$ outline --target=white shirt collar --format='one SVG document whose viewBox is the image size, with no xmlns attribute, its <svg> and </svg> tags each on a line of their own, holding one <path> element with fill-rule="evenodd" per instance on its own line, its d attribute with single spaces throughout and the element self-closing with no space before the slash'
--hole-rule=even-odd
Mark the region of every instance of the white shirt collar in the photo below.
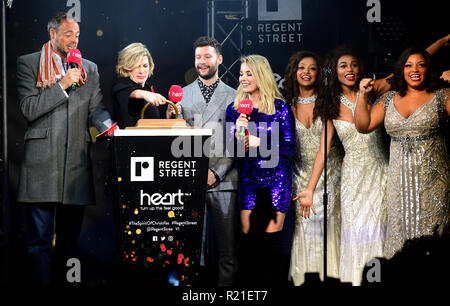
<svg viewBox="0 0 450 306">
<path fill-rule="evenodd" d="M 62 58 L 55 52 L 54 54 L 57 61 L 59 65 L 62 76 L 66 75 L 65 74 L 65 71 L 64 66 L 62 62 Z"/>
</svg>

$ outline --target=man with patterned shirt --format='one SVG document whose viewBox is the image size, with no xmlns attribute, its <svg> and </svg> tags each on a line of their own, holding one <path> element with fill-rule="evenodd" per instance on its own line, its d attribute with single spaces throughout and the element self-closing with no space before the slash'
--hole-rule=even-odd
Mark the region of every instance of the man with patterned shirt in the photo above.
<svg viewBox="0 0 450 306">
<path fill-rule="evenodd" d="M 236 250 L 235 245 L 237 229 L 237 210 L 236 206 L 237 188 L 237 173 L 233 159 L 225 156 L 225 115 L 226 107 L 235 100 L 235 90 L 223 83 L 218 76 L 218 67 L 223 61 L 221 44 L 215 39 L 210 37 L 200 37 L 194 42 L 195 60 L 195 67 L 199 76 L 195 81 L 183 88 L 184 95 L 181 102 L 182 114 L 188 125 L 203 128 L 213 128 L 213 134 L 211 141 L 211 148 L 208 173 L 206 203 L 201 264 L 210 268 L 217 266 L 217 285 L 222 286 L 230 286 L 234 284 L 234 278 L 237 268 Z"/>
</svg>

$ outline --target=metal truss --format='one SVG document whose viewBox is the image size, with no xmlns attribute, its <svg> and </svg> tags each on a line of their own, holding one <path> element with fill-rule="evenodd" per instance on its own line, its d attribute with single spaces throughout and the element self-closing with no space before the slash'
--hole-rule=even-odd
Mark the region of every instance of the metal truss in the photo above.
<svg viewBox="0 0 450 306">
<path fill-rule="evenodd" d="M 222 44 L 224 61 L 228 64 L 222 63 L 224 70 L 222 74 L 218 73 L 221 80 L 227 77 L 229 85 L 231 86 L 230 82 L 234 82 L 236 86 L 239 82 L 237 77 L 238 73 L 233 74 L 232 69 L 240 66 L 238 65 L 244 47 L 243 30 L 243 21 L 248 18 L 248 0 L 209 0 L 207 3 L 207 35 L 215 38 Z"/>
</svg>

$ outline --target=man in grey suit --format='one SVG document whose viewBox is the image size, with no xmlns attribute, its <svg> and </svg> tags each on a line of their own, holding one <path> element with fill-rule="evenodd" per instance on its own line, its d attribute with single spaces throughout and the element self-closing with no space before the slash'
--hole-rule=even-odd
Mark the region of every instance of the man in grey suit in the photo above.
<svg viewBox="0 0 450 306">
<path fill-rule="evenodd" d="M 188 125 L 204 128 L 212 128 L 211 146 L 207 185 L 204 235 L 203 240 L 202 264 L 211 267 L 217 266 L 217 285 L 222 286 L 232 286 L 237 268 L 235 238 L 238 226 L 236 202 L 237 192 L 237 170 L 234 166 L 234 160 L 225 156 L 225 113 L 228 105 L 235 100 L 235 90 L 223 83 L 218 76 L 218 68 L 222 61 L 222 48 L 219 42 L 213 38 L 207 37 L 200 37 L 194 42 L 195 60 L 195 67 L 199 77 L 192 83 L 183 88 L 183 98 L 181 102 L 182 114 Z"/>
<path fill-rule="evenodd" d="M 28 239 L 27 252 L 30 260 L 29 279 L 30 285 L 45 286 L 52 284 L 54 280 L 51 275 L 58 278 L 57 282 L 65 281 L 65 276 L 67 259 L 77 256 L 78 243 L 85 204 L 95 204 L 89 150 L 91 140 L 89 132 L 89 120 L 101 133 L 111 125 L 110 115 L 103 103 L 99 83 L 99 77 L 96 64 L 87 60 L 83 59 L 80 67 L 69 69 L 65 64 L 68 51 L 77 47 L 79 34 L 79 24 L 64 13 L 59 13 L 48 22 L 50 41 L 43 45 L 42 51 L 19 57 L 17 63 L 17 85 L 20 110 L 27 122 L 27 130 L 24 137 L 24 157 L 21 167 L 17 201 L 27 205 L 28 213 Z M 52 241 L 56 232 L 55 259 L 52 259 Z M 53 264 L 56 271 L 50 271 Z"/>
</svg>

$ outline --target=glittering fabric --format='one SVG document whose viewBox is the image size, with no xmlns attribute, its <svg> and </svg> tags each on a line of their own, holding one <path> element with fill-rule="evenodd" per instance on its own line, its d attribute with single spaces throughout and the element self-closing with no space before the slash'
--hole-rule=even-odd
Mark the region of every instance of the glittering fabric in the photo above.
<svg viewBox="0 0 450 306">
<path fill-rule="evenodd" d="M 337 133 L 343 144 L 345 153 L 342 165 L 341 180 L 341 233 L 340 266 L 340 279 L 344 282 L 350 282 L 354 285 L 360 285 L 365 264 L 374 257 L 381 257 L 385 231 L 386 209 L 384 199 L 387 178 L 388 162 L 387 151 L 383 143 L 382 130 L 378 129 L 368 134 L 361 134 L 356 129 L 354 123 L 341 120 L 333 120 Z M 344 104 L 354 112 L 357 103 Z"/>
<path fill-rule="evenodd" d="M 391 137 L 389 172 L 387 192 L 388 224 L 384 249 L 385 256 L 389 258 L 402 248 L 406 240 L 421 236 L 432 235 L 436 229 L 438 234 L 442 234 L 448 227 L 450 196 L 449 158 L 446 148 L 442 127 L 445 105 L 448 101 L 450 96 L 448 90 L 440 89 L 432 99 L 415 110 L 408 118 L 404 118 L 397 110 L 394 104 L 394 91 L 388 92 L 384 97 L 386 113 L 384 122 L 386 130 Z"/>
<path fill-rule="evenodd" d="M 231 153 L 236 157 L 239 174 L 239 205 L 240 209 L 254 209 L 256 201 L 257 188 L 269 187 L 272 198 L 272 204 L 278 212 L 287 212 L 289 206 L 292 187 L 292 176 L 291 159 L 295 151 L 295 134 L 294 117 L 291 110 L 284 101 L 276 99 L 274 102 L 276 111 L 274 115 L 269 115 L 259 112 L 255 107 L 250 115 L 249 130 L 250 134 L 261 138 L 261 145 L 254 151 L 252 147 L 243 157 L 239 157 L 237 150 L 238 148 L 235 137 L 235 123 L 240 114 L 233 108 L 233 104 L 229 105 L 226 113 L 228 142 L 233 143 L 234 151 Z M 278 152 L 269 156 L 264 148 L 268 148 L 271 152 Z M 278 162 L 265 169 L 269 160 L 272 165 L 274 160 Z"/>
<path fill-rule="evenodd" d="M 324 219 L 323 196 L 324 186 L 322 173 L 315 190 L 313 197 L 313 201 L 316 214 L 307 220 L 300 215 L 300 204 L 298 199 L 295 204 L 296 216 L 291 255 L 291 260 L 289 276 L 297 287 L 304 283 L 304 273 L 309 272 L 320 273 L 321 280 L 323 277 L 323 226 Z M 339 278 L 340 233 L 340 177 L 343 152 L 339 148 L 336 143 L 336 138 L 332 138 L 332 146 L 327 161 L 327 191 L 328 195 L 327 216 L 327 273 L 329 277 Z M 293 195 L 297 194 L 305 189 L 311 175 L 316 154 L 319 149 L 322 130 L 322 120 L 316 120 L 308 130 L 300 121 L 296 120 L 296 135 L 297 139 L 293 165 Z"/>
</svg>

